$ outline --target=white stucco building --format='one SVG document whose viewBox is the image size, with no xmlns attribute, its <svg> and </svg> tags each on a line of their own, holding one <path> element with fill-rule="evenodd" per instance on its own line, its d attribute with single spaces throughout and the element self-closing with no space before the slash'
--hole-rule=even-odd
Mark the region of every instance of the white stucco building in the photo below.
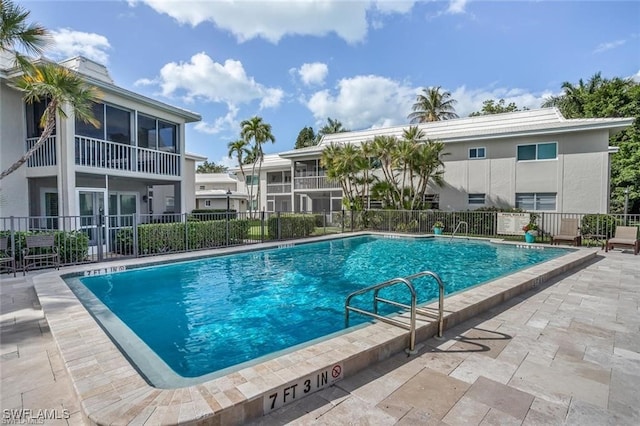
<svg viewBox="0 0 640 426">
<path fill-rule="evenodd" d="M 97 87 L 102 94 L 100 101 L 93 106 L 93 112 L 100 124 L 99 128 L 75 120 L 73 111 L 67 106 L 67 119 L 57 119 L 55 132 L 25 164 L 0 182 L 0 217 L 103 215 L 160 214 L 168 210 L 178 213 L 191 211 L 195 206 L 195 163 L 206 158 L 185 152 L 185 125 L 201 120 L 199 115 L 155 100 L 116 86 L 103 65 L 82 57 L 77 57 L 59 63 L 79 73 L 87 84 Z M 0 55 L 0 168 L 6 169 L 37 141 L 41 131 L 38 124 L 46 103 L 25 104 L 19 91 L 9 85 L 10 80 L 20 75 L 20 70 L 14 68 L 11 54 L 3 51 Z"/>
<path fill-rule="evenodd" d="M 556 108 L 545 108 L 526 111 L 466 118 L 419 124 L 428 139 L 443 141 L 447 155 L 443 158 L 445 169 L 443 187 L 429 186 L 429 200 L 443 210 L 471 210 L 482 206 L 519 207 L 527 210 L 572 213 L 607 213 L 609 206 L 610 157 L 616 150 L 609 146 L 609 136 L 633 124 L 633 118 L 565 119 Z M 359 144 L 380 135 L 401 137 L 409 125 L 326 135 L 318 146 L 266 155 L 259 180 L 261 197 L 260 204 L 268 211 L 300 211 L 327 212 L 341 210 L 343 196 L 339 184 L 326 179 L 320 160 L 322 150 L 330 144 Z"/>
<path fill-rule="evenodd" d="M 249 197 L 246 192 L 239 191 L 240 184 L 236 176 L 225 173 L 196 173 L 195 178 L 195 196 L 197 209 L 218 210 L 224 210 L 228 209 L 238 212 L 245 212 L 248 207 L 248 201 Z"/>
</svg>

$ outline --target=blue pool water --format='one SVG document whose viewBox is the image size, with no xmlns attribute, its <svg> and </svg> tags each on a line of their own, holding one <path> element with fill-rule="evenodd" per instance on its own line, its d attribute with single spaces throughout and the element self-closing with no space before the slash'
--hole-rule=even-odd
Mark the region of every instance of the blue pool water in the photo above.
<svg viewBox="0 0 640 426">
<path fill-rule="evenodd" d="M 440 239 L 397 239 L 369 236 L 362 236 L 244 253 L 137 269 L 106 275 L 80 278 L 81 282 L 181 377 L 197 377 L 344 329 L 344 300 L 350 292 L 393 278 L 405 276 L 424 270 L 431 270 L 439 274 L 445 284 L 447 295 L 566 253 L 564 249 L 527 250 L 510 245 L 492 244 L 487 242 Z M 420 303 L 437 298 L 437 286 L 425 279 L 415 283 Z M 398 286 L 394 297 L 407 302 L 406 290 Z M 353 313 L 353 325 L 368 320 Z M 355 302 L 366 303 L 364 299 Z"/>
</svg>

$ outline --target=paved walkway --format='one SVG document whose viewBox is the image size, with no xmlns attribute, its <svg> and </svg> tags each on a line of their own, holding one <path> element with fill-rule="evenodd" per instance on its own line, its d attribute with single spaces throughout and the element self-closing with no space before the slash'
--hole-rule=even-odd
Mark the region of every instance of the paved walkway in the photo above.
<svg viewBox="0 0 640 426">
<path fill-rule="evenodd" d="M 416 356 L 397 355 L 335 385 L 257 420 L 253 424 L 303 424 L 408 425 L 447 424 L 452 425 L 507 424 L 636 425 L 640 423 L 640 256 L 616 251 L 601 255 L 585 269 L 560 277 L 536 292 L 526 294 L 446 332 L 444 340 L 428 340 Z M 44 424 L 82 425 L 79 407 L 29 280 L 8 278 L 3 274 L 1 286 L 1 403 L 3 423 L 7 423 L 5 409 L 31 409 L 21 414 L 35 417 L 42 409 L 69 419 L 47 420 Z"/>
</svg>

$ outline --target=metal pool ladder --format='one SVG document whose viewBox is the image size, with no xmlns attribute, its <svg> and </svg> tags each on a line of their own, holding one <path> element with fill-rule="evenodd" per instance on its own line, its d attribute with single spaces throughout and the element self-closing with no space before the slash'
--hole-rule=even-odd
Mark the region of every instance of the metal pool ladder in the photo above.
<svg viewBox="0 0 640 426">
<path fill-rule="evenodd" d="M 409 346 L 406 351 L 410 354 L 416 354 L 415 343 L 416 313 L 433 318 L 437 318 L 438 324 L 438 330 L 437 337 L 441 338 L 443 334 L 444 291 L 444 285 L 438 274 L 431 271 L 423 271 L 403 278 L 396 278 L 355 291 L 348 295 L 345 302 L 345 327 L 349 327 L 349 314 L 351 311 L 375 318 L 381 321 L 409 330 Z M 429 276 L 434 278 L 438 285 L 439 289 L 439 306 L 437 316 L 425 309 L 416 307 L 417 296 L 412 280 L 425 276 Z M 379 290 L 389 287 L 403 283 L 407 288 L 411 296 L 411 304 L 407 305 L 399 302 L 379 297 Z M 410 313 L 410 319 L 408 324 L 397 319 L 384 316 L 378 314 L 378 302 L 385 303 L 394 306 L 409 309 Z M 350 305 L 351 299 L 355 296 L 365 294 L 373 291 L 373 312 L 355 307 Z"/>
<path fill-rule="evenodd" d="M 469 224 L 465 221 L 460 221 L 457 225 L 452 234 L 449 241 L 451 241 L 454 237 L 456 233 L 463 223 L 465 226 L 465 234 L 467 237 L 468 240 Z"/>
</svg>

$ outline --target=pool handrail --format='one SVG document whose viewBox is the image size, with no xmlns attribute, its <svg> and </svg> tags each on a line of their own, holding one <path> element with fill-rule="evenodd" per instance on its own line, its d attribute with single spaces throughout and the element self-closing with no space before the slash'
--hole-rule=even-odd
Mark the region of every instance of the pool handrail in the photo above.
<svg viewBox="0 0 640 426">
<path fill-rule="evenodd" d="M 410 281 L 404 278 L 398 277 L 378 284 L 355 291 L 348 295 L 345 302 L 345 328 L 349 327 L 349 311 L 353 311 L 365 315 L 370 316 L 379 320 L 402 328 L 409 329 L 410 332 L 408 354 L 416 354 L 415 345 L 415 333 L 416 311 L 416 293 L 414 288 Z M 392 286 L 398 284 L 405 284 L 409 290 L 411 295 L 410 324 L 408 325 L 401 321 L 357 308 L 349 305 L 351 300 L 354 296 L 366 293 L 378 288 L 383 288 Z"/>
<path fill-rule="evenodd" d="M 437 273 L 431 271 L 425 270 L 409 276 L 405 277 L 413 286 L 413 280 L 427 276 L 434 278 L 438 285 L 439 291 L 438 302 L 438 313 L 436 317 L 438 322 L 438 329 L 437 338 L 442 338 L 443 334 L 444 304 L 444 298 L 445 288 L 443 282 Z M 374 291 L 374 312 L 377 313 L 377 303 L 378 301 L 400 307 L 406 308 L 410 308 L 409 306 L 401 303 L 378 297 L 379 288 Z M 425 316 L 434 317 L 434 314 L 424 309 L 416 308 L 416 312 Z"/>
<path fill-rule="evenodd" d="M 449 241 L 451 241 L 454 237 L 456 233 L 462 224 L 464 224 L 466 228 L 465 229 L 465 234 L 467 237 L 468 240 L 469 227 L 468 223 L 465 221 L 459 221 L 450 238 Z"/>
<path fill-rule="evenodd" d="M 410 330 L 408 354 L 414 354 L 417 352 L 415 348 L 415 335 L 416 313 L 433 317 L 432 313 L 416 307 L 417 296 L 412 280 L 429 275 L 435 279 L 439 287 L 439 306 L 437 318 L 438 322 L 438 328 L 437 337 L 441 339 L 443 335 L 444 291 L 444 285 L 437 273 L 430 271 L 422 271 L 404 278 L 399 277 L 358 290 L 349 294 L 345 301 L 345 328 L 349 327 L 349 313 L 351 311 L 375 318 L 381 321 Z M 411 304 L 409 305 L 379 297 L 378 294 L 381 289 L 398 284 L 404 284 L 409 289 L 411 296 Z M 386 303 L 391 305 L 409 309 L 410 313 L 410 324 L 408 325 L 401 321 L 378 314 L 378 302 Z M 373 291 L 373 312 L 350 306 L 351 299 L 355 296 L 367 293 Z"/>
</svg>

